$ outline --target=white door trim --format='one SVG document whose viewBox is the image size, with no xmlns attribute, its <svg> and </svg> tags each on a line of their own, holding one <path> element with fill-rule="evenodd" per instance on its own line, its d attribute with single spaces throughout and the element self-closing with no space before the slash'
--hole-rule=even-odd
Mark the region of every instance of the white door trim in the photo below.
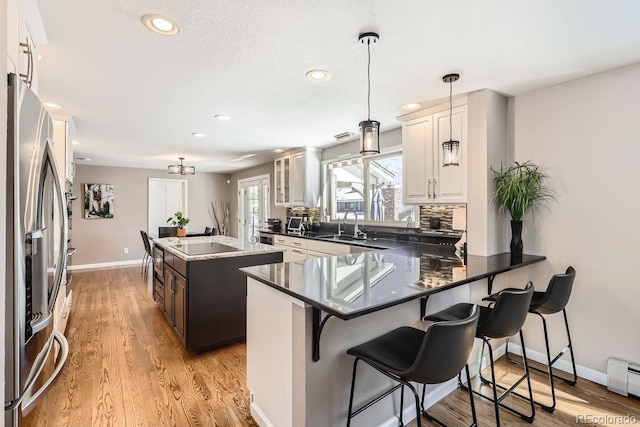
<svg viewBox="0 0 640 427">
<path fill-rule="evenodd" d="M 148 200 L 147 211 L 147 233 L 152 235 L 157 233 L 157 230 L 151 230 L 150 216 L 150 212 L 152 208 L 152 198 L 151 194 L 150 189 L 152 182 L 157 183 L 170 182 L 174 183 L 179 181 L 182 185 L 182 194 L 184 210 L 183 215 L 188 218 L 188 179 L 156 178 L 148 177 L 147 196 Z"/>
</svg>

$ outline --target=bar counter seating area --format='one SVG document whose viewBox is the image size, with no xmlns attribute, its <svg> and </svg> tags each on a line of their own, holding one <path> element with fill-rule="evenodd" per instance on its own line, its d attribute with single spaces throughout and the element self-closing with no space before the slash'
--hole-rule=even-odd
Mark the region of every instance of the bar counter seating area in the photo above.
<svg viewBox="0 0 640 427">
<path fill-rule="evenodd" d="M 250 392 L 251 414 L 260 426 L 393 425 L 415 419 L 419 427 L 424 419 L 438 422 L 425 410 L 460 386 L 469 392 L 469 416 L 475 421 L 475 406 L 485 404 L 475 400 L 493 400 L 497 426 L 503 411 L 510 411 L 529 422 L 534 422 L 536 403 L 530 391 L 518 399 L 527 399 L 527 414 L 503 404 L 503 395 L 511 391 L 513 384 L 502 384 L 491 375 L 482 378 L 496 391 L 491 395 L 477 397 L 476 391 L 468 388 L 467 375 L 477 376 L 483 359 L 493 370 L 493 360 L 504 353 L 504 342 L 499 350 L 493 341 L 520 335 L 520 340 L 511 343 L 511 351 L 525 349 L 520 331 L 529 312 L 549 313 L 563 310 L 571 291 L 575 270 L 553 277 L 550 289 L 561 287 L 562 302 L 549 292 L 534 292 L 532 284 L 525 281 L 520 288 L 506 286 L 505 276 L 525 277 L 528 270 L 545 260 L 544 256 L 525 255 L 515 264 L 509 253 L 486 257 L 466 256 L 466 264 L 453 254 L 430 253 L 429 248 L 408 246 L 287 263 L 241 268 L 247 277 L 247 384 Z M 526 359 L 515 385 L 529 384 L 529 367 Z M 551 411 L 553 403 L 545 401 L 541 405 Z"/>
</svg>

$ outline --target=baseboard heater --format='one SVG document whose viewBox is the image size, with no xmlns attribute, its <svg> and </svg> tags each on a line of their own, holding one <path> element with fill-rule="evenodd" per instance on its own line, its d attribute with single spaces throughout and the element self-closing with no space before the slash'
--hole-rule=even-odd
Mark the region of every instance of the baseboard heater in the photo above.
<svg viewBox="0 0 640 427">
<path fill-rule="evenodd" d="M 609 358 L 607 365 L 607 388 L 611 391 L 625 396 L 632 395 L 640 397 L 640 365 L 620 359 L 613 358 Z"/>
</svg>

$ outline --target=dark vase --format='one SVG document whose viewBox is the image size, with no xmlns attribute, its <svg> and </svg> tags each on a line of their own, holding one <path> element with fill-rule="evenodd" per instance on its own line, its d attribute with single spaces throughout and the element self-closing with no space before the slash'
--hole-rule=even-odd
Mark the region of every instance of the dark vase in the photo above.
<svg viewBox="0 0 640 427">
<path fill-rule="evenodd" d="M 512 236 L 510 246 L 511 257 L 512 263 L 517 263 L 522 261 L 523 249 L 523 242 L 521 237 L 522 231 L 522 220 L 511 220 Z"/>
</svg>

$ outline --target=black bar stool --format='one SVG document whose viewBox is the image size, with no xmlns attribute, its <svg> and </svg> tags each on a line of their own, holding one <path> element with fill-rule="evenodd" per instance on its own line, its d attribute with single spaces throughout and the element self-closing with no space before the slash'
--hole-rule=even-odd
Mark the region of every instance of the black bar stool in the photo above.
<svg viewBox="0 0 640 427">
<path fill-rule="evenodd" d="M 534 292 L 529 309 L 529 313 L 537 314 L 542 321 L 546 348 L 547 360 L 547 371 L 534 367 L 530 368 L 548 375 L 551 391 L 552 403 L 550 406 L 535 402 L 548 412 L 552 412 L 555 410 L 556 400 L 553 378 L 557 378 L 572 386 L 576 384 L 577 378 L 574 354 L 570 334 L 566 311 L 566 306 L 569 301 L 576 272 L 574 268 L 569 266 L 564 274 L 557 274 L 552 277 L 548 286 L 545 292 Z M 564 320 L 568 343 L 553 359 L 551 357 L 548 334 L 548 329 L 544 315 L 557 313 L 562 311 Z M 573 370 L 571 379 L 563 378 L 553 373 L 553 364 L 557 362 L 567 351 L 569 351 Z M 509 341 L 507 339 L 507 360 L 513 363 L 522 363 L 510 358 L 508 350 Z M 492 298 L 493 295 L 487 298 Z"/>
<path fill-rule="evenodd" d="M 148 270 L 149 264 L 153 264 L 153 256 L 151 251 L 151 247 L 150 243 L 149 238 L 146 232 L 140 229 L 140 233 L 142 238 L 145 251 L 142 262 L 141 274 L 146 280 L 148 276 Z"/>
<path fill-rule="evenodd" d="M 463 319 L 433 323 L 426 331 L 410 327 L 401 327 L 360 345 L 350 348 L 347 353 L 356 357 L 353 369 L 347 424 L 349 427 L 352 418 L 401 387 L 400 422 L 404 426 L 402 418 L 405 385 L 413 392 L 416 406 L 417 426 L 422 427 L 421 414 L 441 425 L 443 424 L 423 410 L 424 388 L 421 402 L 416 389 L 409 381 L 425 384 L 436 384 L 445 382 L 458 375 L 464 366 L 468 378 L 470 378 L 467 362 L 471 352 L 479 316 L 479 312 L 476 306 L 472 306 Z M 357 365 L 360 359 L 384 375 L 400 383 L 353 412 L 353 402 Z M 477 426 L 476 413 L 471 389 L 469 386 L 469 396 L 473 422 L 471 426 Z"/>
<path fill-rule="evenodd" d="M 480 368 L 480 377 L 483 382 L 492 386 L 493 392 L 493 399 L 473 390 L 473 393 L 493 402 L 497 426 L 500 426 L 499 410 L 500 406 L 518 415 L 523 419 L 529 422 L 533 422 L 535 417 L 535 410 L 528 365 L 525 355 L 524 374 L 511 387 L 507 388 L 496 383 L 493 353 L 490 339 L 500 339 L 509 337 L 519 333 L 524 354 L 525 348 L 523 335 L 521 329 L 526 319 L 527 314 L 534 291 L 533 285 L 530 281 L 523 290 L 511 288 L 505 289 L 496 294 L 494 307 L 487 307 L 479 306 L 480 316 L 475 336 L 483 341 L 481 360 L 486 345 L 489 350 L 489 354 L 492 379 L 488 380 L 482 376 Z M 423 320 L 437 321 L 459 319 L 468 311 L 471 304 L 465 303 L 459 303 L 440 312 L 426 316 Z M 501 401 L 511 393 L 530 402 L 531 415 L 524 414 L 505 404 Z M 528 398 L 514 391 L 526 378 L 529 394 Z M 505 391 L 498 397 L 497 388 Z M 467 388 L 460 381 L 459 386 L 463 389 Z M 468 389 L 471 390 L 471 384 L 468 382 Z"/>
</svg>

